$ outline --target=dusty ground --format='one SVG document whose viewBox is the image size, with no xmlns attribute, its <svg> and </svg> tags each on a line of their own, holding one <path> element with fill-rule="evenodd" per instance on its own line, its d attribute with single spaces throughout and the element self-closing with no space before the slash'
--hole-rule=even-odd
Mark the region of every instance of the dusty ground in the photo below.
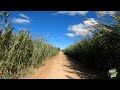
<svg viewBox="0 0 120 90">
<path fill-rule="evenodd" d="M 99 75 L 96 72 L 92 71 L 84 66 L 79 64 L 79 62 L 72 60 L 65 55 L 64 56 L 63 52 L 60 52 L 59 54 L 51 59 L 46 61 L 45 64 L 46 65 L 38 69 L 34 70 L 34 73 L 30 75 L 28 76 L 30 77 L 25 77 L 25 79 L 95 79 L 95 78 L 99 79 Z"/>
</svg>

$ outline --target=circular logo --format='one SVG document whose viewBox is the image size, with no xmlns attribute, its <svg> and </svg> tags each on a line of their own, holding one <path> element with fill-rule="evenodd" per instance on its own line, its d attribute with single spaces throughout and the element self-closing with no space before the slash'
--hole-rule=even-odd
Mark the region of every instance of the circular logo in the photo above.
<svg viewBox="0 0 120 90">
<path fill-rule="evenodd" d="M 117 78 L 118 74 L 117 70 L 113 68 L 111 69 L 110 69 L 108 74 L 109 78 L 113 79 Z"/>
</svg>

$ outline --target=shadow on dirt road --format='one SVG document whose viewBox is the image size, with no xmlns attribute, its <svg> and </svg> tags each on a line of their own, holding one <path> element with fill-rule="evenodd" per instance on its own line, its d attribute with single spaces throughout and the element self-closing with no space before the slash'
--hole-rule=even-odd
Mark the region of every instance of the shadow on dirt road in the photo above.
<svg viewBox="0 0 120 90">
<path fill-rule="evenodd" d="M 68 67 L 68 65 L 64 65 L 62 66 L 67 67 L 76 71 L 63 70 L 66 72 L 70 73 L 74 73 L 78 75 L 78 77 L 79 75 L 81 79 L 103 79 L 103 77 L 101 77 L 99 73 L 96 71 L 94 71 L 85 66 L 81 64 L 79 64 L 81 63 L 77 61 L 70 58 L 71 57 L 65 56 L 67 57 L 67 61 L 68 59 L 70 63 Z M 73 78 L 67 75 L 65 76 L 71 79 L 73 79 Z"/>
</svg>

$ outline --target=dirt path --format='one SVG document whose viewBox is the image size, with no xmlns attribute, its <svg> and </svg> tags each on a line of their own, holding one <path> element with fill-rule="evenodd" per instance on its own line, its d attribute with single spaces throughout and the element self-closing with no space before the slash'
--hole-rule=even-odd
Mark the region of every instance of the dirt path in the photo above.
<svg viewBox="0 0 120 90">
<path fill-rule="evenodd" d="M 99 78 L 99 75 L 98 75 L 94 72 L 90 70 L 85 68 L 85 67 L 81 65 L 81 66 L 78 65 L 79 63 L 75 61 L 71 60 L 65 55 L 64 56 L 63 52 L 60 52 L 59 54 L 51 59 L 46 61 L 45 66 L 42 67 L 36 70 L 35 70 L 34 74 L 30 75 L 27 79 L 90 79 Z"/>
</svg>

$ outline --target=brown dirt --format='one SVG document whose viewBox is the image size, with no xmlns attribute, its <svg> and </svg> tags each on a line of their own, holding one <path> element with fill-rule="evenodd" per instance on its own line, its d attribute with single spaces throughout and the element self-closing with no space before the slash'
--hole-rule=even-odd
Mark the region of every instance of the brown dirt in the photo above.
<svg viewBox="0 0 120 90">
<path fill-rule="evenodd" d="M 25 77 L 25 79 L 97 79 L 95 78 L 99 79 L 99 75 L 95 72 L 91 70 L 80 64 L 78 64 L 80 63 L 74 60 L 72 60 L 65 55 L 63 54 L 65 53 L 61 52 L 59 54 L 49 60 L 46 60 L 45 64 L 46 65 L 38 69 L 34 69 L 34 70 L 33 74 L 29 75 L 29 77 Z"/>
</svg>

